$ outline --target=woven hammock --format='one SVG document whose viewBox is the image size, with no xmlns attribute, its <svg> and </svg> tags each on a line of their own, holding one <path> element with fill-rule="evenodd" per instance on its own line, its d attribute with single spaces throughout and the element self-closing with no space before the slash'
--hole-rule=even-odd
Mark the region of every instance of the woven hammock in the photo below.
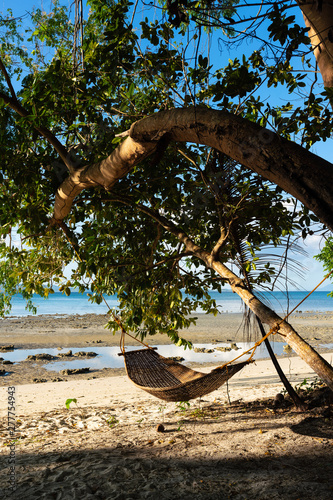
<svg viewBox="0 0 333 500">
<path fill-rule="evenodd" d="M 186 401 L 206 395 L 217 389 L 252 360 L 229 365 L 225 365 L 214 369 L 208 373 L 203 373 L 193 370 L 170 359 L 168 359 L 160 355 L 152 348 L 143 349 L 121 352 L 124 357 L 126 370 L 129 378 L 136 386 L 154 396 L 166 401 L 173 402 Z"/>
</svg>

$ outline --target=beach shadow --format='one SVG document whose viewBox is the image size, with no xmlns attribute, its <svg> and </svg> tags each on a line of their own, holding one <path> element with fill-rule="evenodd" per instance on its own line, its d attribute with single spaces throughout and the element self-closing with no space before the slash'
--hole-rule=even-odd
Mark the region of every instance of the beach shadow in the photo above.
<svg viewBox="0 0 333 500">
<path fill-rule="evenodd" d="M 329 458 L 326 450 L 316 451 L 315 463 L 311 449 L 293 454 L 281 453 L 274 456 L 254 456 L 249 452 L 233 457 L 231 449 L 228 457 L 218 453 L 213 457 L 197 454 L 193 457 L 187 458 L 186 450 L 164 452 L 152 447 L 135 447 L 127 448 L 119 444 L 109 448 L 73 450 L 63 450 L 57 453 L 51 452 L 22 453 L 17 456 L 16 467 L 17 490 L 14 494 L 6 495 L 1 498 L 23 498 L 27 500 L 44 499 L 97 498 L 101 500 L 139 500 L 144 499 L 157 500 L 222 500 L 230 498 L 234 500 L 275 500 L 280 499 L 331 500 L 333 484 L 333 462 Z M 4 470 L 0 477 L 0 481 L 6 479 Z"/>
<path fill-rule="evenodd" d="M 292 431 L 298 434 L 309 436 L 322 438 L 333 439 L 333 418 L 317 417 L 307 417 L 301 422 L 289 427 Z"/>
</svg>

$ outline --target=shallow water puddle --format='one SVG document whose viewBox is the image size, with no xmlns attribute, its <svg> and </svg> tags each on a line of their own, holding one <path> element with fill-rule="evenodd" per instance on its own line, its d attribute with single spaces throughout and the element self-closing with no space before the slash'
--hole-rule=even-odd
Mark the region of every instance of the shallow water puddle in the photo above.
<svg viewBox="0 0 333 500">
<path fill-rule="evenodd" d="M 77 352 L 94 352 L 98 356 L 85 358 L 80 357 L 76 359 L 73 357 L 66 359 L 60 357 L 56 360 L 45 363 L 44 367 L 49 370 L 58 371 L 69 368 L 73 369 L 90 367 L 92 369 L 115 368 L 122 368 L 124 365 L 123 357 L 118 355 L 120 351 L 118 347 L 99 347 L 92 346 L 81 348 L 64 348 L 60 349 L 56 348 L 30 349 L 25 350 L 18 349 L 13 351 L 0 353 L 1 358 L 15 362 L 25 361 L 29 355 L 44 354 L 49 354 L 53 356 L 58 356 L 62 353 L 66 353 L 70 350 L 74 356 Z M 239 342 L 236 349 L 229 343 L 220 343 L 194 344 L 192 349 L 183 349 L 174 345 L 160 345 L 156 346 L 160 355 L 166 357 L 179 357 L 184 358 L 183 363 L 223 363 L 230 361 L 254 345 L 251 343 L 245 343 Z M 269 356 L 265 346 L 262 345 L 257 348 L 255 355 L 255 359 L 265 358 Z M 273 349 L 276 355 L 284 354 L 284 349 L 285 344 L 277 342 L 273 344 Z M 202 349 L 211 350 L 214 352 L 195 352 L 195 349 Z M 136 348 L 130 345 L 127 350 L 133 350 Z M 218 350 L 220 348 L 226 348 L 231 350 L 224 351 Z"/>
<path fill-rule="evenodd" d="M 326 344 L 320 344 L 320 347 L 328 349 L 333 349 L 333 343 L 330 343 Z"/>
</svg>

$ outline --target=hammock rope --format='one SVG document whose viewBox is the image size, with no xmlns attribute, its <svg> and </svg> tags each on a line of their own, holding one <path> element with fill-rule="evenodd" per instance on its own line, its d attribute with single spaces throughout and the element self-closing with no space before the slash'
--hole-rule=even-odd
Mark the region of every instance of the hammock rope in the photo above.
<svg viewBox="0 0 333 500">
<path fill-rule="evenodd" d="M 204 373 L 193 370 L 171 359 L 163 357 L 156 352 L 157 347 L 152 347 L 126 331 L 118 317 L 113 312 L 103 294 L 100 294 L 108 310 L 119 327 L 121 332 L 120 341 L 120 355 L 124 356 L 126 372 L 131 381 L 139 388 L 161 399 L 168 401 L 186 401 L 203 396 L 217 389 L 246 365 L 253 362 L 253 358 L 257 348 L 270 336 L 278 333 L 281 325 L 333 272 L 332 269 L 311 292 L 310 292 L 288 313 L 259 340 L 250 348 L 233 359 L 214 369 L 208 373 Z M 129 351 L 125 351 L 125 335 L 142 344 L 146 348 Z M 83 263 L 82 258 L 67 233 L 67 228 L 63 222 L 60 225 L 68 241 L 71 245 L 79 261 Z M 234 362 L 252 351 L 249 358 L 243 362 L 235 363 Z M 86 272 L 94 284 L 94 280 L 88 270 Z"/>
</svg>

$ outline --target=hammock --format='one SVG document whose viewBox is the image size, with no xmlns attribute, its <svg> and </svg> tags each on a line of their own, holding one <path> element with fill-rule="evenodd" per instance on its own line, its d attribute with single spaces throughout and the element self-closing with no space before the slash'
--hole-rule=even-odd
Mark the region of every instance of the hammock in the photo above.
<svg viewBox="0 0 333 500">
<path fill-rule="evenodd" d="M 230 362 L 213 370 L 207 374 L 199 372 L 157 354 L 155 350 L 142 342 L 147 348 L 134 351 L 125 351 L 124 338 L 126 334 L 138 341 L 138 339 L 127 333 L 117 317 L 111 310 L 103 295 L 102 297 L 114 319 L 118 324 L 122 333 L 120 345 L 122 353 L 118 354 L 124 356 L 126 370 L 129 378 L 136 386 L 161 399 L 168 401 L 186 401 L 203 396 L 217 389 L 246 365 L 253 362 L 252 358 L 256 349 L 269 335 L 277 333 L 281 324 L 333 273 L 332 269 L 318 285 L 301 300 L 281 321 L 271 328 L 267 334 L 253 346 L 235 359 L 248 352 L 253 351 L 249 359 L 243 362 L 233 364 Z M 66 232 L 64 223 L 61 221 L 61 226 L 67 239 L 73 247 L 78 259 L 83 262 L 77 250 Z"/>
<path fill-rule="evenodd" d="M 153 348 L 146 348 L 132 351 L 121 351 L 124 358 L 127 375 L 136 386 L 154 396 L 166 401 L 173 402 L 186 401 L 206 395 L 217 389 L 246 365 L 252 361 L 251 359 L 237 364 L 228 364 L 214 369 L 208 373 L 202 373 L 191 369 L 172 360 L 159 355 Z"/>
</svg>

